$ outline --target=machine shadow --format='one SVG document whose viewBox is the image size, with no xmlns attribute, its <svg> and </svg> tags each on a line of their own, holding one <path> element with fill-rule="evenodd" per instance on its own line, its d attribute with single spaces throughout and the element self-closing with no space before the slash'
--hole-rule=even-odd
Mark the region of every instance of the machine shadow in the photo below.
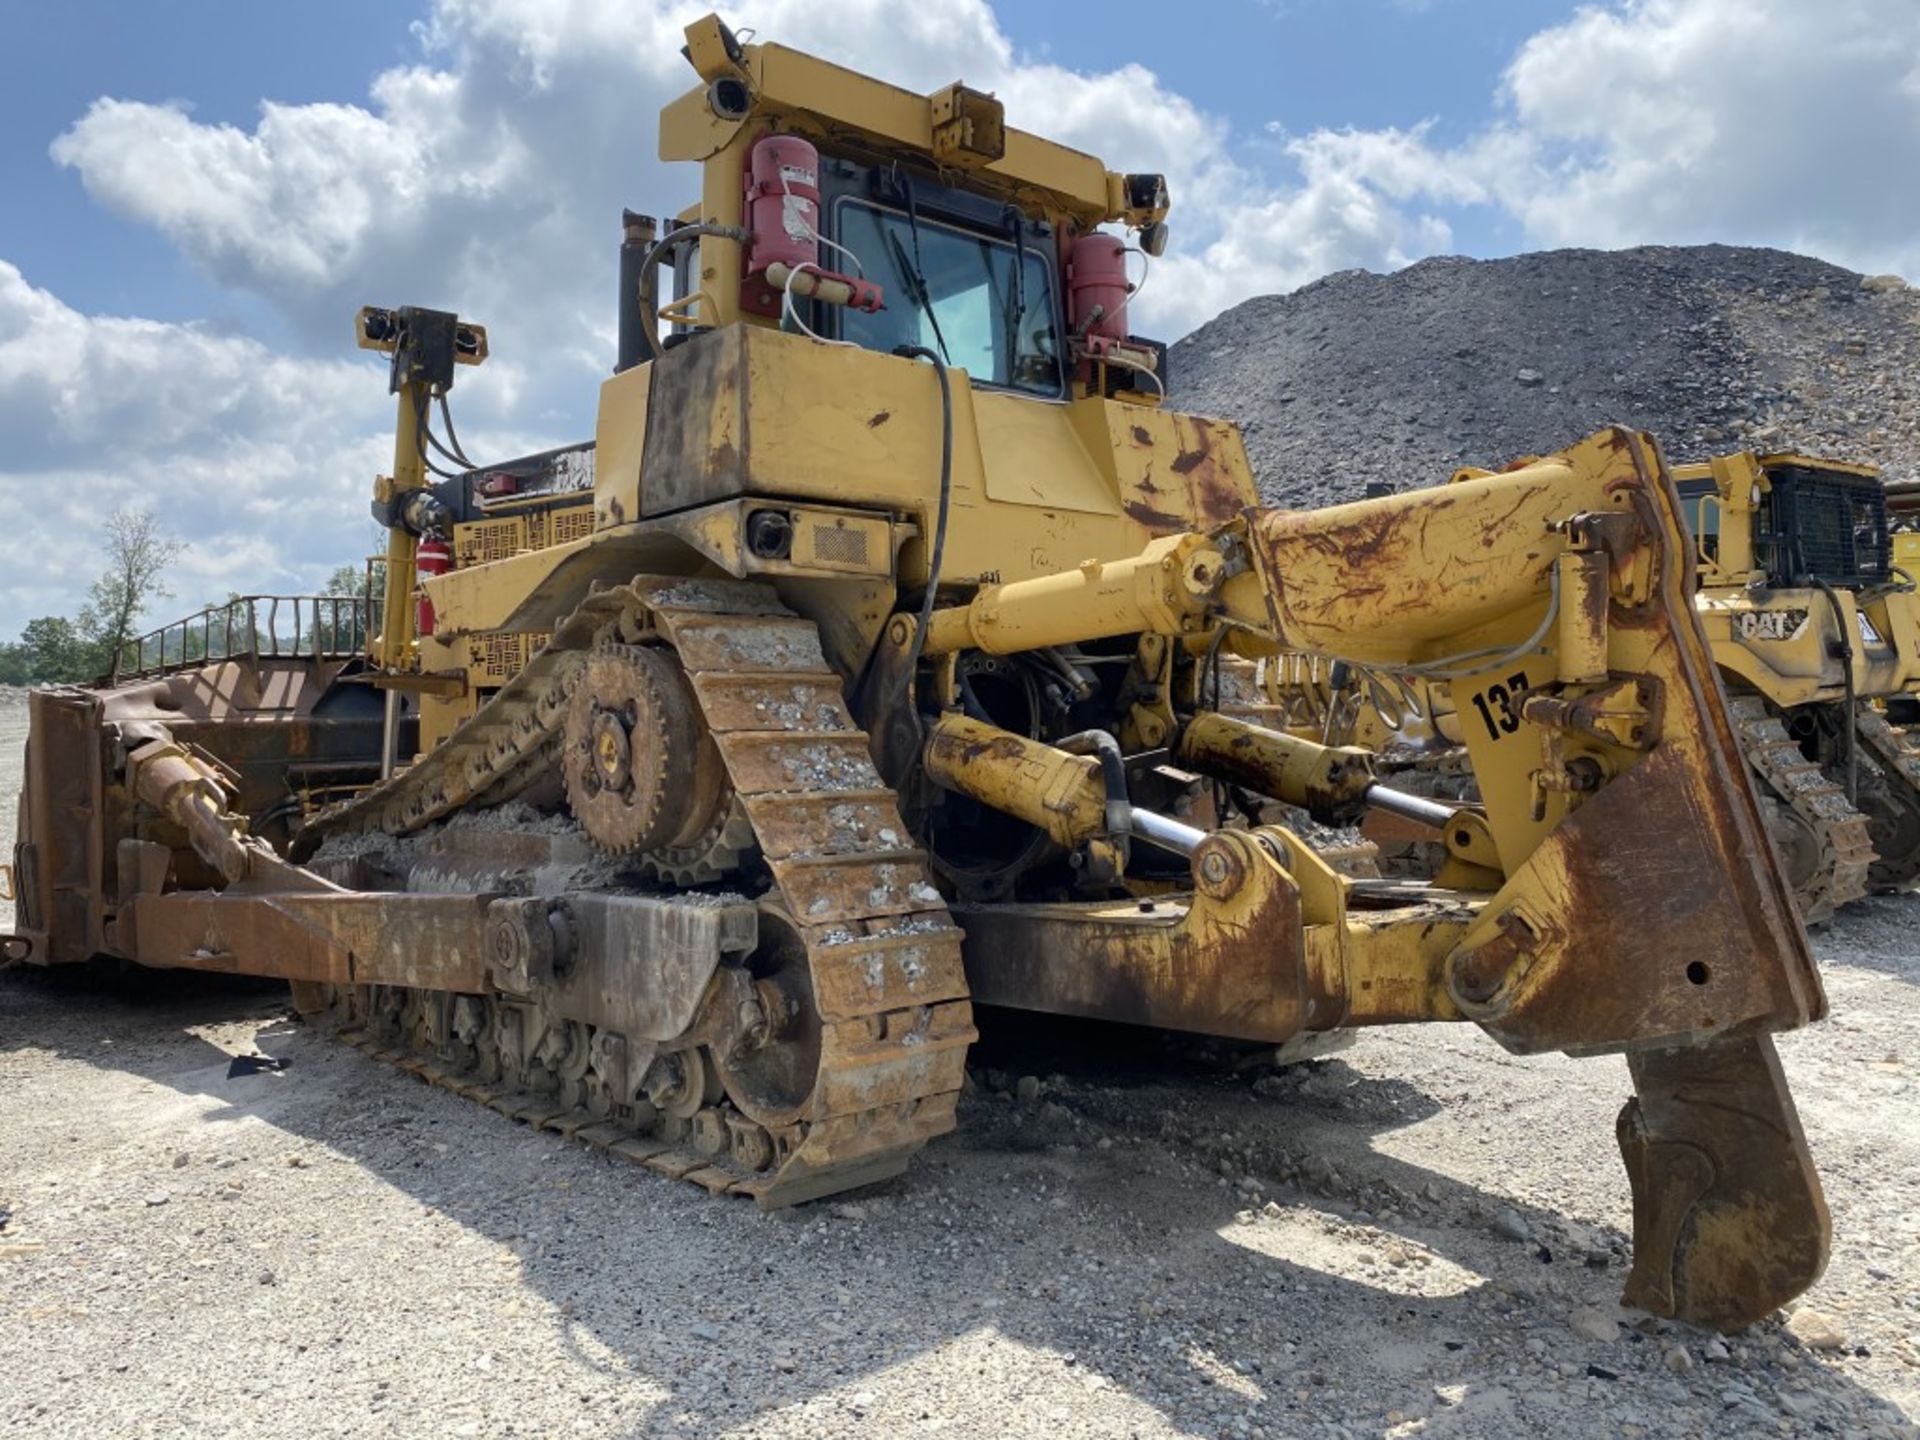
<svg viewBox="0 0 1920 1440">
<path fill-rule="evenodd" d="M 131 1044 L 72 1043 L 71 1058 L 219 1100 L 210 1124 L 256 1115 L 289 1136 L 329 1150 L 520 1258 L 520 1280 L 553 1310 L 518 1323 L 552 1325 L 575 1358 L 614 1384 L 645 1380 L 668 1393 L 627 1435 L 719 1434 L 750 1427 L 756 1416 L 869 1386 L 884 1372 L 945 1363 L 957 1348 L 990 1336 L 1038 1354 L 1049 1371 L 1158 1412 L 1178 1428 L 1213 1435 L 1237 1416 L 1275 1436 L 1313 1425 L 1329 1375 L 1360 1352 L 1388 1376 L 1376 1408 L 1421 1413 L 1444 1386 L 1462 1424 L 1499 1424 L 1504 1411 L 1473 1418 L 1477 1395 L 1504 1407 L 1516 1356 L 1486 1343 L 1490 1315 L 1564 1327 L 1567 1302 L 1527 1283 L 1548 1268 L 1525 1246 L 1490 1250 L 1483 1238 L 1407 1215 L 1367 1213 L 1317 1171 L 1267 1187 L 1282 1214 L 1246 1223 L 1244 1195 L 1202 1173 L 1206 1150 L 1145 1136 L 1102 1148 L 1084 1129 L 1107 1097 L 1229 1084 L 1215 1065 L 1071 1026 L 1065 1044 L 1028 1057 L 1067 1100 L 1025 1104 L 979 1087 L 962 1103 L 960 1132 L 928 1148 L 904 1177 L 856 1195 L 768 1215 L 513 1122 L 385 1067 L 291 1018 L 277 985 L 207 976 L 41 973 L 0 975 L 0 1048 L 49 1042 L 10 998 L 32 992 L 91 1034 L 112 1023 Z M 1331 1060 L 1309 1074 L 1362 1101 L 1334 1122 L 1372 1133 L 1436 1111 L 1439 1103 L 1401 1081 L 1378 1082 Z M 1359 1182 L 1371 1193 L 1436 1195 L 1442 1208 L 1506 1206 L 1506 1200 L 1369 1150 Z M 1401 1233 L 1432 1262 L 1355 1277 L 1330 1271 L 1328 1249 L 1355 1223 Z M 192 1027 L 257 1020 L 259 1048 L 290 1063 L 284 1075 L 222 1078 L 229 1055 Z M 1816 1360 L 1798 1378 L 1810 1395 L 1902 1422 L 1898 1409 Z M 1608 1397 L 1659 1405 L 1665 1369 L 1620 1367 Z M 770 1286 L 818 1297 L 804 1333 L 766 1295 Z M 981 1070 L 1012 1055 L 1019 1026 L 987 1037 Z M 612 1268 L 636 1278 L 625 1290 L 582 1283 Z M 1623 1342 L 1657 1354 L 1649 1333 L 1626 1329 Z M 1518 1205 L 1528 1224 L 1543 1228 L 1556 1217 Z M 687 1255 L 687 1227 L 699 1226 L 704 1253 Z M 1618 1293 L 1617 1267 L 1593 1286 Z"/>
</svg>

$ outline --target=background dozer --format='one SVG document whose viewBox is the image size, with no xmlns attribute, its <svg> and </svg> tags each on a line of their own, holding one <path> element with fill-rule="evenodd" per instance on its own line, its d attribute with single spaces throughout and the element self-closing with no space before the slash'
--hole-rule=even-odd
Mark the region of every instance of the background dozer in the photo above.
<svg viewBox="0 0 1920 1440">
<path fill-rule="evenodd" d="M 1363 1024 L 1472 1021 L 1512 1051 L 1625 1052 L 1634 1087 L 1617 1129 L 1634 1201 L 1633 1303 L 1714 1326 L 1743 1325 L 1806 1288 L 1824 1267 L 1830 1222 L 1770 1037 L 1826 1008 L 1692 605 L 1693 559 L 1679 498 L 1650 438 L 1616 429 L 1511 472 L 1310 513 L 1263 510 L 1235 428 L 1162 406 L 1165 349 L 1128 331 L 1128 246 L 1165 246 L 1166 186 L 1007 127 L 998 100 L 960 85 L 917 96 L 772 44 L 743 45 L 711 16 L 686 31 L 698 84 L 662 114 L 661 155 L 702 165 L 701 201 L 665 228 L 630 214 L 623 247 L 620 368 L 602 387 L 594 442 L 498 466 L 466 463 L 447 404 L 461 365 L 485 362 L 485 331 L 443 310 L 365 309 L 358 342 L 387 356 L 398 419 L 394 463 L 373 501 L 390 534 L 383 608 L 358 674 L 280 656 L 322 692 L 380 696 L 344 797 L 290 761 L 263 774 L 246 740 L 265 712 L 187 726 L 220 670 L 167 652 L 115 685 L 35 693 L 15 876 L 21 913 L 12 956 L 43 965 L 114 954 L 144 965 L 284 976 L 299 1008 L 412 1074 L 709 1190 L 785 1205 L 889 1177 L 953 1122 L 978 1003 L 1268 1044 Z M 1230 678 L 1288 650 L 1443 678 L 1495 720 L 1465 741 L 1483 807 L 1453 808 L 1381 785 L 1365 753 L 1293 737 L 1233 713 Z M 1439 824 L 1449 859 L 1431 884 L 1357 880 L 1334 872 L 1294 830 L 1251 822 L 1234 800 L 1251 792 L 1338 824 L 1379 808 Z"/>
<path fill-rule="evenodd" d="M 1746 755 L 1761 781 L 1770 830 L 1809 919 L 1817 921 L 1869 889 L 1898 889 L 1920 876 L 1920 762 L 1877 705 L 1920 686 L 1920 618 L 1913 581 L 1893 563 L 1884 486 L 1876 469 L 1792 454 L 1762 455 L 1744 452 L 1677 469 L 1675 475 L 1699 548 L 1701 587 L 1696 604 L 1725 681 Z"/>
</svg>

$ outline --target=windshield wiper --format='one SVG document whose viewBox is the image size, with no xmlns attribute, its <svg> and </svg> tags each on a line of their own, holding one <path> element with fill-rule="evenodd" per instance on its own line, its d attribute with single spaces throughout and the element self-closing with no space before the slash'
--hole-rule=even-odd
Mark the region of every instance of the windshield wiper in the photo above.
<svg viewBox="0 0 1920 1440">
<path fill-rule="evenodd" d="M 1024 267 L 1026 255 L 1022 217 L 1016 206 L 1009 204 L 1002 213 L 1013 243 L 1014 259 L 1009 281 L 1006 314 L 1007 369 L 1009 380 L 1018 383 L 1021 356 L 1020 331 L 1027 309 Z M 989 243 L 982 241 L 982 255 L 991 287 L 993 271 L 993 253 Z"/>
<path fill-rule="evenodd" d="M 896 263 L 910 297 L 927 317 L 944 363 L 951 365 L 952 361 L 933 306 L 929 288 L 924 276 L 907 254 L 896 232 L 889 230 L 888 243 L 893 251 Z M 914 230 L 917 251 L 917 226 Z"/>
</svg>

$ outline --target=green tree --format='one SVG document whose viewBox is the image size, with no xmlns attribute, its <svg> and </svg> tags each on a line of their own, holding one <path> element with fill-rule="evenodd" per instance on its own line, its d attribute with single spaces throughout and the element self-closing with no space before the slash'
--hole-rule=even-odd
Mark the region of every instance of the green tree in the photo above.
<svg viewBox="0 0 1920 1440">
<path fill-rule="evenodd" d="M 384 594 L 385 566 L 376 562 L 373 566 L 348 564 L 338 567 L 329 577 L 321 593 L 328 596 L 351 597 L 361 603 L 353 606 L 323 607 L 317 617 L 322 644 L 337 650 L 361 649 L 366 643 L 368 609 L 380 603 Z"/>
<path fill-rule="evenodd" d="M 43 616 L 30 621 L 24 627 L 18 647 L 24 683 L 81 682 L 95 678 L 105 667 L 103 652 L 85 637 L 71 620 L 57 616 Z"/>
<path fill-rule="evenodd" d="M 153 600 L 171 598 L 162 582 L 166 569 L 186 547 L 184 542 L 167 535 L 150 512 L 123 508 L 112 513 L 106 524 L 107 569 L 91 584 L 88 601 L 78 616 L 78 630 L 102 658 L 105 669 L 135 636 L 134 623 Z"/>
</svg>

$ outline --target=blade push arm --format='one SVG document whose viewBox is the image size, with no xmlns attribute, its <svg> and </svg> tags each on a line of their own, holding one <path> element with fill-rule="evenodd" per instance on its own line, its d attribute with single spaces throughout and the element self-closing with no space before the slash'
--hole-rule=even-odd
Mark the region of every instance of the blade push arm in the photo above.
<svg viewBox="0 0 1920 1440">
<path fill-rule="evenodd" d="M 1163 537 L 1136 557 L 983 590 L 967 605 L 934 612 L 925 651 L 932 656 L 970 648 L 1003 653 L 1141 632 L 1179 637 L 1198 652 L 1225 626 L 1225 642 L 1244 655 L 1306 650 L 1405 670 L 1452 685 L 1504 883 L 1447 964 L 1447 989 L 1458 1006 L 1514 1050 L 1592 1050 L 1695 1041 L 1725 1031 L 1788 1029 L 1824 1014 L 1824 1000 L 1723 710 L 1714 667 L 1691 607 L 1691 554 L 1673 487 L 1647 437 L 1616 429 L 1513 472 L 1316 511 L 1253 510 L 1222 532 Z"/>
</svg>

